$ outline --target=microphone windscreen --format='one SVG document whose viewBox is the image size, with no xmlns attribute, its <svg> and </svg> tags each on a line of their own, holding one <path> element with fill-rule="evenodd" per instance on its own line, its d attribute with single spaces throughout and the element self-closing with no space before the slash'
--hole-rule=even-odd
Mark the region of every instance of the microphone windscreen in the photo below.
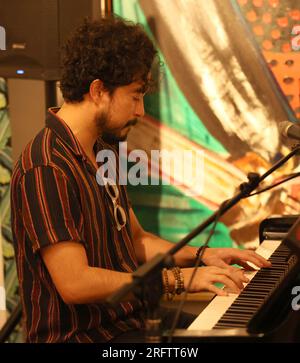
<svg viewBox="0 0 300 363">
<path fill-rule="evenodd" d="M 278 127 L 280 134 L 287 137 L 288 135 L 287 136 L 287 132 L 289 128 L 289 127 L 293 126 L 293 123 L 289 121 L 283 121 L 278 124 Z"/>
</svg>

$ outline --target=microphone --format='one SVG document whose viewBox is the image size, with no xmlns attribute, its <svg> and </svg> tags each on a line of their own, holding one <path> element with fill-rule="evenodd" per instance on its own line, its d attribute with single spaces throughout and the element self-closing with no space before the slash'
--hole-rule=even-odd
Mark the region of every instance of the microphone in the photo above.
<svg viewBox="0 0 300 363">
<path fill-rule="evenodd" d="M 294 139 L 300 141 L 300 124 L 291 122 L 289 121 L 283 121 L 278 124 L 278 127 L 281 134 L 282 135 L 286 137 Z"/>
</svg>

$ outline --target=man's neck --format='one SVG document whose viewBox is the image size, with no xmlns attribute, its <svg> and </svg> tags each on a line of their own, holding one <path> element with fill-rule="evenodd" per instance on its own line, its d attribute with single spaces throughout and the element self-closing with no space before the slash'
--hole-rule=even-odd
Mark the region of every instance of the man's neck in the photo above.
<svg viewBox="0 0 300 363">
<path fill-rule="evenodd" d="M 93 156 L 93 147 L 98 137 L 96 127 L 95 128 L 94 116 L 88 104 L 80 103 L 64 103 L 60 109 L 57 113 L 57 116 L 61 118 L 69 127 L 75 136 L 78 140 L 81 146 L 89 157 Z"/>
</svg>

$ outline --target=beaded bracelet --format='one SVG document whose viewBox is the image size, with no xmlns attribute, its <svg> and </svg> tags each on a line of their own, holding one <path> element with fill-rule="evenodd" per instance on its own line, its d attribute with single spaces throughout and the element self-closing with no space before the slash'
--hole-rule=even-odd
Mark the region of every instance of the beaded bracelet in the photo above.
<svg viewBox="0 0 300 363">
<path fill-rule="evenodd" d="M 170 292 L 169 286 L 168 271 L 165 267 L 163 270 L 163 276 L 164 288 L 164 292 L 166 296 L 168 301 L 171 301 L 173 299 L 174 295 L 174 293 Z"/>
<path fill-rule="evenodd" d="M 172 271 L 174 275 L 175 279 L 175 293 L 179 295 L 184 291 L 184 280 L 183 275 L 181 269 L 177 266 L 173 268 L 172 267 Z"/>
</svg>

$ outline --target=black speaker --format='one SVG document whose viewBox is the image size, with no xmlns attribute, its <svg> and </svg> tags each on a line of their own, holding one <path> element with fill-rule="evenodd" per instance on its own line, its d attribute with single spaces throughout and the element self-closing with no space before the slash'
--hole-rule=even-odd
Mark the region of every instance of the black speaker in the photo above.
<svg viewBox="0 0 300 363">
<path fill-rule="evenodd" d="M 5 29 L 6 41 L 6 50 L 0 50 L 0 76 L 8 78 L 26 78 L 44 80 L 58 80 L 60 77 L 60 49 L 66 38 L 69 34 L 82 20 L 86 16 L 95 19 L 100 18 L 105 8 L 106 1 L 94 0 L 0 0 L 0 25 Z"/>
</svg>

